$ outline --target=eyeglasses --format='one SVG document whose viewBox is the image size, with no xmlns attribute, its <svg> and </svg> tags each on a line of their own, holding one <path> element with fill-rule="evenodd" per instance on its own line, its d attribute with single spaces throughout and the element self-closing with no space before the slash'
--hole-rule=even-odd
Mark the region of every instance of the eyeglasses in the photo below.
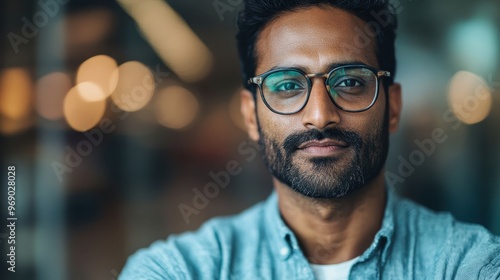
<svg viewBox="0 0 500 280">
<path fill-rule="evenodd" d="M 316 74 L 307 74 L 298 69 L 290 68 L 272 70 L 263 74 L 249 79 L 247 83 L 258 85 L 262 99 L 268 108 L 275 113 L 285 115 L 294 114 L 302 110 L 308 102 L 312 86 L 312 78 L 317 77 L 321 77 L 325 78 L 325 86 L 329 94 L 330 98 L 337 107 L 344 111 L 351 112 L 361 112 L 370 109 L 376 101 L 379 91 L 379 81 L 381 77 L 391 77 L 391 72 L 379 70 L 363 65 L 344 65 L 335 68 L 326 74 L 322 73 Z"/>
</svg>

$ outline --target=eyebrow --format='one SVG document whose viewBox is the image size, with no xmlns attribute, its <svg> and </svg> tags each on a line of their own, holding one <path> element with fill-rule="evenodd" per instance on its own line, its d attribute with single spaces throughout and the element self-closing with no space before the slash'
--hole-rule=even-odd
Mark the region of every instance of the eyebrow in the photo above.
<svg viewBox="0 0 500 280">
<path fill-rule="evenodd" d="M 365 63 L 358 60 L 351 60 L 347 61 L 337 62 L 330 63 L 327 67 L 326 73 L 337 67 L 349 65 L 361 65 L 369 67 L 372 67 Z M 297 69 L 307 73 L 309 72 L 306 67 L 297 64 L 294 64 L 290 65 L 284 65 L 286 66 L 280 65 L 274 66 L 272 67 L 268 70 L 264 72 L 264 73 L 275 70 L 287 69 L 294 68 L 292 69 Z"/>
</svg>

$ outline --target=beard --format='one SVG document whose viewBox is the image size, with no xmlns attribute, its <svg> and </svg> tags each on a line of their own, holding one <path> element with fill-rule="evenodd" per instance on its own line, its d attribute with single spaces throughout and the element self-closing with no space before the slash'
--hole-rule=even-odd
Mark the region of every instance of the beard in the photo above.
<svg viewBox="0 0 500 280">
<path fill-rule="evenodd" d="M 259 144 L 265 165 L 273 176 L 296 192 L 305 196 L 313 198 L 329 199 L 343 197 L 364 186 L 373 180 L 382 170 L 387 157 L 389 144 L 388 123 L 388 112 L 386 111 L 383 122 L 378 124 L 374 131 L 363 139 L 360 134 L 352 131 L 335 128 L 329 128 L 322 130 L 314 129 L 289 135 L 281 144 L 262 131 L 260 124 L 257 120 L 260 137 Z M 349 149 L 339 157 L 323 157 L 303 158 L 297 157 L 298 147 L 306 141 L 332 139 L 346 143 L 348 147 L 342 149 Z"/>
</svg>

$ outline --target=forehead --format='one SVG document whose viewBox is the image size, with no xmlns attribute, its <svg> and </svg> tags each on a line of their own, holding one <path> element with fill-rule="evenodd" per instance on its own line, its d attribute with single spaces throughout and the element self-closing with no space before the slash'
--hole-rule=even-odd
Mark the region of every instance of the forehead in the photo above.
<svg viewBox="0 0 500 280">
<path fill-rule="evenodd" d="M 319 73 L 328 71 L 331 64 L 360 62 L 374 67 L 378 67 L 376 54 L 375 37 L 363 20 L 350 13 L 340 9 L 328 6 L 323 7 L 313 6 L 314 7 L 301 8 L 292 12 L 286 12 L 269 22 L 261 31 L 256 42 L 257 63 L 256 74 L 261 74 L 274 67 L 292 67 L 301 68 L 310 73 Z"/>
</svg>

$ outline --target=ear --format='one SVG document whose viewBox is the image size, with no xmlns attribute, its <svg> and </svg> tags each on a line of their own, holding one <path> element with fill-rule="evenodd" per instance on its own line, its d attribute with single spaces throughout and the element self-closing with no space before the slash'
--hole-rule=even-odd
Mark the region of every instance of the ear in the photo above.
<svg viewBox="0 0 500 280">
<path fill-rule="evenodd" d="M 389 131 L 391 134 L 396 132 L 398 129 L 401 114 L 402 106 L 401 85 L 398 83 L 393 83 L 389 88 L 389 95 L 388 93 L 389 101 L 388 103 L 389 107 Z"/>
<path fill-rule="evenodd" d="M 242 89 L 240 94 L 241 96 L 241 107 L 240 107 L 244 122 L 247 129 L 247 133 L 252 140 L 257 141 L 259 140 L 259 135 L 257 122 L 256 109 L 255 100 L 253 94 L 249 91 L 245 89 Z"/>
</svg>

